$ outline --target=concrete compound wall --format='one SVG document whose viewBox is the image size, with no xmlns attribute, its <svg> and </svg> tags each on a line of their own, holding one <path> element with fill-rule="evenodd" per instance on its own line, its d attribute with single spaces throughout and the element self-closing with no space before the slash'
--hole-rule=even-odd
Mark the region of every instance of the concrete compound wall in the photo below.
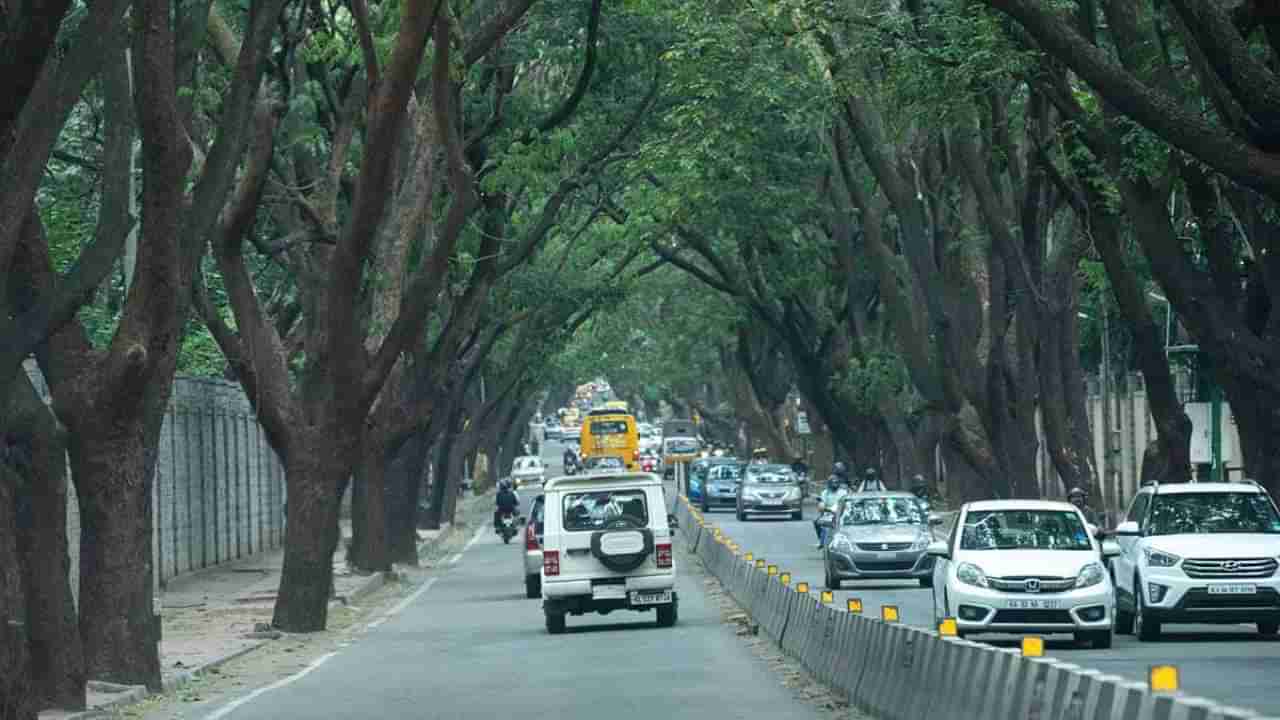
<svg viewBox="0 0 1280 720">
<path fill-rule="evenodd" d="M 177 377 L 160 436 L 153 494 L 153 554 L 156 583 L 160 587 L 177 575 L 241 558 L 280 546 L 283 542 L 284 471 L 238 384 L 221 380 Z M 68 531 L 72 588 L 78 597 L 79 539 L 79 514 L 73 490 L 68 493 Z M 34 363 L 26 367 L 42 397 L 49 401 L 48 388 Z"/>
<path fill-rule="evenodd" d="M 883 720 L 1031 718 L 1053 720 L 1263 720 L 1254 712 L 1179 693 L 1152 692 L 1147 685 L 1051 658 L 1022 656 L 1018 649 L 998 648 L 880 619 L 871 614 L 855 614 L 822 602 L 819 591 L 801 592 L 748 561 L 746 553 L 690 505 L 685 497 L 678 497 L 672 509 L 679 522 L 678 536 L 748 615 L 750 623 L 780 646 L 782 652 L 800 662 L 813 677 L 847 699 L 850 706 L 863 714 Z"/>
</svg>

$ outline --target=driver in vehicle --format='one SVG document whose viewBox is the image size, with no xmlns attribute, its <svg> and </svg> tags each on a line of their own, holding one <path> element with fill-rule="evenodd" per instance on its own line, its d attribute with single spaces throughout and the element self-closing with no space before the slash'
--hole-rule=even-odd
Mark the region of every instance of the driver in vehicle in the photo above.
<svg viewBox="0 0 1280 720">
<path fill-rule="evenodd" d="M 509 480 L 504 479 L 500 483 L 498 492 L 496 498 L 496 509 L 494 515 L 494 527 L 496 532 L 499 528 L 502 516 L 507 513 L 518 514 L 519 501 L 519 497 L 512 488 Z"/>
</svg>

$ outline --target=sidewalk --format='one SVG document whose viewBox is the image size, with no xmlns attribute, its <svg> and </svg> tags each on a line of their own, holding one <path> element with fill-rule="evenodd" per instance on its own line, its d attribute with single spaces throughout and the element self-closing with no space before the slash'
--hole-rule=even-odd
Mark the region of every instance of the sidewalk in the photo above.
<svg viewBox="0 0 1280 720">
<path fill-rule="evenodd" d="M 174 578 L 162 592 L 163 622 L 160 658 L 165 693 L 172 692 L 196 676 L 212 670 L 283 635 L 270 626 L 285 550 L 278 548 L 258 555 Z M 342 519 L 343 538 L 334 556 L 334 595 L 329 608 L 354 607 L 383 587 L 387 579 L 383 573 L 356 574 L 346 564 L 346 545 L 351 536 L 351 521 Z M 46 710 L 40 713 L 41 720 L 71 720 L 146 698 L 149 694 L 143 686 L 124 686 L 91 681 L 88 688 L 87 711 Z M 418 530 L 419 556 L 425 558 L 434 546 L 448 539 L 454 527 L 447 525 L 438 530 Z M 468 497 L 460 499 L 459 518 L 466 518 L 469 506 L 476 502 L 492 502 L 488 497 Z"/>
</svg>

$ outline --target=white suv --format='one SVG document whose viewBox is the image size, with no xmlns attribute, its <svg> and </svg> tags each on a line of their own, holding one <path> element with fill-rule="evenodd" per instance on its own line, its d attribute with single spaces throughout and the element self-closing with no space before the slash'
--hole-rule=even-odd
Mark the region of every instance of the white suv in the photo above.
<svg viewBox="0 0 1280 720">
<path fill-rule="evenodd" d="M 1089 532 L 1084 515 L 1070 503 L 1024 500 L 994 500 L 964 504 L 949 539 L 930 543 L 927 552 L 937 558 L 934 566 L 933 587 L 935 620 L 954 617 L 959 634 L 986 633 L 1069 633 L 1101 650 L 1112 646 L 1115 594 L 1103 564 L 1103 547 Z M 1119 552 L 1114 543 L 1108 542 L 1104 551 L 1109 555 Z"/>
<path fill-rule="evenodd" d="M 580 615 L 590 612 L 606 614 L 614 610 L 656 611 L 658 625 L 665 628 L 676 624 L 678 600 L 675 590 L 675 565 L 672 546 L 674 519 L 667 514 L 662 481 L 654 474 L 621 472 L 556 478 L 546 483 L 542 552 L 541 591 L 548 632 L 555 634 L 565 632 L 567 614 Z"/>
<path fill-rule="evenodd" d="M 1112 532 L 1123 549 L 1111 564 L 1118 597 L 1117 632 L 1136 634 L 1141 641 L 1158 639 L 1163 623 L 1255 623 L 1261 635 L 1275 635 L 1280 628 L 1280 515 L 1265 489 L 1252 482 L 1238 483 L 1185 483 L 1143 486 L 1132 501 L 1125 521 Z"/>
</svg>

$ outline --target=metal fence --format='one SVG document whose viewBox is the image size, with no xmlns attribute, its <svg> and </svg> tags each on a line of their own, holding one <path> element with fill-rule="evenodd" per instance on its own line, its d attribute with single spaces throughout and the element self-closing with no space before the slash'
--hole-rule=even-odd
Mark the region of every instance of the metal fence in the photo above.
<svg viewBox="0 0 1280 720">
<path fill-rule="evenodd" d="M 160 436 L 153 494 L 153 554 L 156 582 L 159 587 L 177 575 L 248 556 L 281 546 L 283 539 L 284 470 L 238 384 L 219 380 L 177 377 Z M 80 525 L 74 490 L 68 492 L 68 532 L 72 588 L 78 597 L 79 539 Z M 41 395 L 48 401 L 48 389 L 35 365 L 30 363 L 27 369 Z"/>
</svg>

